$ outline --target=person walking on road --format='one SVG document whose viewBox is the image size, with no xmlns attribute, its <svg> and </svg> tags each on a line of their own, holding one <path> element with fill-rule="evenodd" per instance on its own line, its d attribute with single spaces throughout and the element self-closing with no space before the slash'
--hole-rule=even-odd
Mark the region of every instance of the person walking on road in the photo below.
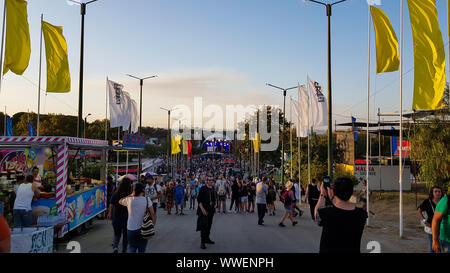
<svg viewBox="0 0 450 273">
<path fill-rule="evenodd" d="M 274 203 L 276 200 L 276 189 L 273 180 L 270 180 L 268 188 L 267 199 L 266 197 L 267 207 L 269 215 L 274 216 L 275 214 Z"/>
<path fill-rule="evenodd" d="M 158 200 L 161 196 L 162 195 L 162 191 L 160 185 L 156 183 L 155 178 L 151 175 L 147 174 L 145 178 L 146 186 L 145 190 L 146 194 L 145 194 L 152 202 L 153 208 L 156 217 L 156 215 L 158 204 Z"/>
<path fill-rule="evenodd" d="M 249 192 L 248 205 L 248 209 L 250 213 L 254 213 L 255 207 L 256 186 L 256 185 L 258 182 L 258 178 L 256 177 L 248 184 Z"/>
<path fill-rule="evenodd" d="M 249 192 L 248 187 L 245 180 L 244 181 L 243 179 L 242 184 L 240 191 L 241 201 L 240 208 L 241 206 L 241 212 L 244 213 L 249 212 L 248 209 L 248 200 Z"/>
<path fill-rule="evenodd" d="M 221 175 L 219 178 L 216 183 L 216 187 L 215 188 L 217 192 L 218 202 L 218 213 L 226 213 L 226 197 L 227 189 L 226 191 L 227 186 L 226 181 L 223 180 Z"/>
<path fill-rule="evenodd" d="M 434 215 L 432 222 L 433 251 L 437 253 L 441 252 L 446 253 L 450 253 L 450 202 L 448 194 L 440 200 L 436 207 Z"/>
<path fill-rule="evenodd" d="M 315 220 L 314 211 L 315 213 L 315 208 L 317 204 L 320 195 L 320 191 L 319 188 L 317 184 L 317 180 L 313 178 L 310 185 L 307 187 L 305 195 L 305 199 L 308 203 L 310 207 L 310 211 L 312 220 Z"/>
<path fill-rule="evenodd" d="M 235 207 L 235 213 L 238 209 L 239 203 L 239 192 L 238 179 L 237 177 L 235 181 L 234 179 L 232 186 L 231 187 L 231 202 L 229 210 L 231 213 L 233 206 L 234 203 Z"/>
<path fill-rule="evenodd" d="M 423 201 L 419 207 L 418 206 L 417 212 L 421 221 L 421 223 L 424 227 L 425 234 L 427 233 L 429 241 L 429 252 L 434 253 L 432 246 L 433 242 L 432 233 L 432 220 L 434 216 L 434 212 L 436 208 L 436 206 L 439 202 L 442 196 L 442 188 L 435 186 L 433 186 L 430 191 L 429 198 Z M 423 217 L 423 212 L 426 212 L 427 218 Z"/>
<path fill-rule="evenodd" d="M 284 204 L 285 212 L 279 224 L 280 227 L 285 227 L 284 222 L 284 221 L 288 216 L 291 221 L 293 226 L 295 226 L 298 222 L 293 220 L 292 212 L 293 208 L 293 203 L 295 199 L 294 194 L 292 190 L 293 184 L 292 182 L 288 181 L 285 186 L 286 188 L 281 197 L 282 200 Z"/>
<path fill-rule="evenodd" d="M 173 183 L 174 182 L 170 181 L 166 189 L 165 196 L 166 203 L 168 215 L 172 214 L 171 213 L 171 210 L 174 205 L 174 188 Z"/>
<path fill-rule="evenodd" d="M 112 223 L 114 231 L 113 253 L 118 253 L 118 247 L 120 239 L 122 235 L 122 253 L 126 253 L 128 244 L 127 234 L 127 230 L 128 212 L 127 208 L 119 204 L 119 200 L 126 197 L 130 195 L 132 191 L 131 184 L 131 179 L 124 177 L 118 188 L 111 197 L 111 202 L 109 207 L 107 219 L 112 219 Z"/>
<path fill-rule="evenodd" d="M 262 181 L 258 182 L 256 185 L 256 201 L 258 216 L 258 225 L 263 225 L 264 221 L 264 218 L 266 210 L 266 197 L 268 194 L 267 178 L 265 176 Z"/>
<path fill-rule="evenodd" d="M 208 179 L 205 186 L 200 189 L 199 194 L 197 200 L 198 204 L 197 215 L 198 215 L 196 231 L 201 231 L 201 242 L 200 249 L 206 249 L 206 244 L 215 244 L 210 238 L 210 234 L 213 218 L 215 212 L 216 204 L 215 195 L 214 191 L 212 187 L 213 181 L 212 179 Z"/>
<path fill-rule="evenodd" d="M 121 199 L 119 202 L 122 206 L 126 206 L 128 210 L 127 231 L 128 242 L 129 244 L 128 249 L 128 253 L 145 253 L 147 244 L 147 240 L 142 237 L 141 232 L 141 226 L 145 215 L 148 209 L 152 218 L 153 225 L 156 227 L 156 219 L 152 204 L 150 198 L 145 197 L 145 186 L 141 183 L 136 183 L 133 188 L 133 193 L 129 196 Z"/>
<path fill-rule="evenodd" d="M 177 184 L 174 188 L 175 203 L 176 213 L 174 214 L 178 214 L 178 206 L 180 206 L 181 211 L 180 215 L 184 215 L 183 210 L 184 204 L 184 200 L 185 190 L 180 180 L 177 180 Z"/>
</svg>

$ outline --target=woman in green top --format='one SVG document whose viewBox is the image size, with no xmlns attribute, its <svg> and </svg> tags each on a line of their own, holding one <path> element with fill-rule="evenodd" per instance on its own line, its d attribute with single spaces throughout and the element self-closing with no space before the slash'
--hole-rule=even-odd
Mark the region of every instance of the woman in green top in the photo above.
<svg viewBox="0 0 450 273">
<path fill-rule="evenodd" d="M 434 252 L 439 253 L 439 252 L 450 253 L 450 220 L 449 209 L 450 205 L 448 196 L 444 196 L 439 202 L 436 207 L 432 223 L 433 248 Z"/>
</svg>

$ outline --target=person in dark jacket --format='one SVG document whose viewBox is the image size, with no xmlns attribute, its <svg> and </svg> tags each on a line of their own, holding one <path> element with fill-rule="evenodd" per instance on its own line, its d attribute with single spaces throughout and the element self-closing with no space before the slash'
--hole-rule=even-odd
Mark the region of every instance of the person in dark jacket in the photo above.
<svg viewBox="0 0 450 273">
<path fill-rule="evenodd" d="M 201 231 L 201 249 L 206 249 L 205 244 L 215 244 L 210 238 L 210 232 L 213 218 L 217 204 L 216 203 L 215 193 L 212 186 L 213 182 L 212 177 L 206 181 L 206 186 L 201 187 L 197 198 L 198 206 L 197 212 L 198 218 L 197 223 L 197 227 L 196 231 Z"/>
<path fill-rule="evenodd" d="M 119 200 L 129 195 L 132 191 L 131 180 L 128 178 L 124 178 L 120 184 L 117 190 L 112 195 L 109 207 L 108 214 L 108 219 L 112 219 L 112 223 L 114 231 L 113 253 L 118 253 L 118 247 L 120 239 L 122 235 L 122 254 L 127 252 L 128 239 L 127 241 L 127 230 L 128 212 L 127 208 L 119 204 Z"/>
</svg>

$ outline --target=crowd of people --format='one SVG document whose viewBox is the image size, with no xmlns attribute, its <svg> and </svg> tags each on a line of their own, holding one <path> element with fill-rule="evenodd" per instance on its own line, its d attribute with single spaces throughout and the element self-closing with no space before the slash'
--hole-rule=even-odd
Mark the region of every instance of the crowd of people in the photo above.
<svg viewBox="0 0 450 273">
<path fill-rule="evenodd" d="M 148 175 L 139 177 L 138 181 L 133 182 L 126 178 L 121 181 L 116 189 L 111 194 L 108 217 L 112 220 L 114 231 L 113 252 L 118 253 L 119 243 L 122 236 L 122 252 L 145 252 L 146 240 L 141 237 L 138 231 L 146 210 L 151 214 L 153 222 L 156 226 L 156 213 L 158 209 L 168 215 L 185 215 L 185 211 L 194 211 L 197 217 L 197 229 L 200 233 L 201 242 L 200 247 L 205 250 L 207 244 L 214 244 L 210 237 L 214 214 L 228 214 L 255 215 L 255 224 L 264 226 L 265 215 L 274 216 L 279 213 L 280 218 L 279 227 L 284 227 L 287 218 L 294 227 L 298 222 L 294 218 L 303 214 L 299 203 L 304 202 L 309 205 L 311 218 L 322 227 L 322 233 L 319 252 L 359 252 L 362 235 L 368 215 L 364 203 L 367 192 L 367 184 L 363 183 L 363 189 L 358 196 L 363 204 L 361 209 L 349 200 L 354 193 L 353 183 L 350 179 L 342 178 L 332 180 L 326 177 L 320 183 L 315 179 L 304 189 L 294 178 L 284 184 L 277 184 L 272 176 L 268 174 L 254 177 L 244 174 L 233 164 L 225 164 L 219 159 L 196 158 L 191 163 L 189 168 L 175 170 L 175 177 L 167 178 L 160 176 L 155 177 Z M 423 224 L 431 230 L 432 223 L 436 207 L 442 195 L 442 189 L 433 188 L 430 198 L 424 201 L 418 211 L 423 219 L 422 211 L 429 215 Z M 431 252 L 441 251 L 441 246 L 446 246 L 442 238 L 435 238 L 430 230 L 429 236 Z M 440 206 L 438 212 L 443 210 Z M 370 211 L 373 216 L 376 214 Z"/>
</svg>

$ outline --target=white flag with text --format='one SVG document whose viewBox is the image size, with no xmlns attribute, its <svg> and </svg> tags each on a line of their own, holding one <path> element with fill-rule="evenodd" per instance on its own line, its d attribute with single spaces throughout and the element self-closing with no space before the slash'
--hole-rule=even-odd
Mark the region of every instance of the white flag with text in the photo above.
<svg viewBox="0 0 450 273">
<path fill-rule="evenodd" d="M 312 127 L 316 128 L 317 127 L 327 126 L 328 119 L 327 116 L 328 111 L 327 110 L 327 100 L 323 93 L 324 91 L 322 85 L 315 81 L 307 77 L 309 89 L 311 93 L 311 100 L 310 105 L 311 109 L 310 113 L 311 117 L 310 122 Z"/>
<path fill-rule="evenodd" d="M 108 91 L 109 95 L 109 105 L 110 123 L 110 127 L 113 128 L 122 126 L 124 107 L 123 85 L 120 84 L 109 80 L 107 80 Z"/>
</svg>

